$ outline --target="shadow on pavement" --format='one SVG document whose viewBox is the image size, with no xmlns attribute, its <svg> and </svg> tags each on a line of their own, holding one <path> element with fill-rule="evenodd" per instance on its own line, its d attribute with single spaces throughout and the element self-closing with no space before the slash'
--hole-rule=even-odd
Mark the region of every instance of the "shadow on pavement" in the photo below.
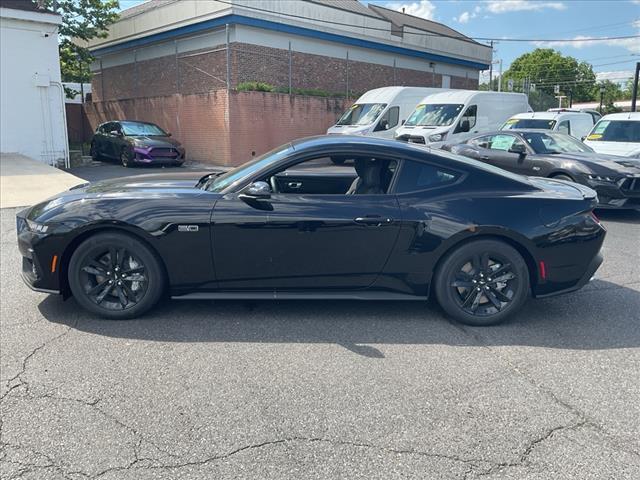
<svg viewBox="0 0 640 480">
<path fill-rule="evenodd" d="M 59 296 L 46 297 L 39 305 L 40 312 L 51 322 L 69 325 L 80 331 L 112 337 L 164 342 L 216 342 L 331 343 L 338 344 L 357 354 L 374 358 L 384 357 L 383 353 L 369 344 L 441 344 L 461 346 L 487 346 L 516 345 L 566 349 L 604 349 L 640 347 L 640 291 L 597 279 L 580 292 L 559 297 L 530 301 L 516 318 L 504 325 L 482 328 L 453 325 L 446 320 L 437 306 L 421 302 L 291 301 L 166 301 L 142 318 L 126 321 L 107 321 L 94 318 L 79 307 L 73 299 L 64 302 Z"/>
<path fill-rule="evenodd" d="M 601 220 L 606 221 L 613 221 L 621 223 L 636 224 L 640 224 L 640 211 L 634 210 L 620 210 L 600 209 L 596 209 L 596 214 Z"/>
</svg>

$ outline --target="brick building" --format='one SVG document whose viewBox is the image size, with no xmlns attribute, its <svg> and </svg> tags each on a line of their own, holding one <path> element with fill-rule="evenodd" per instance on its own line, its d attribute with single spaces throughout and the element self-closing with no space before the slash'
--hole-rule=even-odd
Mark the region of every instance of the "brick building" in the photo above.
<svg viewBox="0 0 640 480">
<path fill-rule="evenodd" d="M 354 96 L 373 88 L 390 85 L 433 86 L 448 88 L 477 88 L 479 71 L 487 68 L 491 60 L 491 49 L 444 25 L 377 6 L 366 6 L 356 0 L 152 0 L 122 12 L 120 20 L 112 25 L 106 38 L 93 40 L 89 46 L 96 59 L 94 65 L 92 118 L 99 122 L 103 111 L 115 115 L 132 109 L 141 119 L 154 120 L 153 115 L 141 105 L 175 105 L 174 132 L 181 140 L 193 130 L 206 137 L 211 127 L 178 106 L 192 103 L 183 97 L 195 95 L 225 103 L 212 108 L 221 114 L 225 143 L 234 136 L 232 118 L 242 117 L 243 113 L 231 111 L 243 104 L 241 89 L 249 82 L 263 82 L 285 93 L 309 93 L 347 97 L 329 102 L 321 98 L 309 100 L 287 98 L 265 103 L 275 108 L 278 102 L 305 102 L 316 117 L 307 119 L 314 126 L 308 131 L 297 126 L 289 132 L 276 132 L 268 138 L 259 138 L 263 131 L 253 124 L 255 143 L 244 150 L 260 153 L 280 140 L 289 140 L 299 133 L 321 133 Z M 197 160 L 233 165 L 245 160 L 247 152 L 221 154 L 221 148 L 192 148 L 187 144 L 189 156 Z M 258 120 L 280 117 L 276 112 L 263 111 Z M 300 113 L 294 104 L 287 111 Z"/>
</svg>

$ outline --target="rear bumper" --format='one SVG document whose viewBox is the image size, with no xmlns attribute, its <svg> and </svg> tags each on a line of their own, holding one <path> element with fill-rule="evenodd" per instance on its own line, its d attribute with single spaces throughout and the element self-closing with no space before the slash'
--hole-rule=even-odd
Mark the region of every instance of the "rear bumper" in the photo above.
<svg viewBox="0 0 640 480">
<path fill-rule="evenodd" d="M 586 285 L 593 277 L 595 273 L 601 265 L 603 261 L 603 256 L 600 251 L 591 261 L 582 277 L 578 281 L 576 284 L 569 288 L 548 293 L 540 294 L 535 295 L 535 298 L 545 298 L 564 294 L 576 291 L 580 289 Z"/>
</svg>

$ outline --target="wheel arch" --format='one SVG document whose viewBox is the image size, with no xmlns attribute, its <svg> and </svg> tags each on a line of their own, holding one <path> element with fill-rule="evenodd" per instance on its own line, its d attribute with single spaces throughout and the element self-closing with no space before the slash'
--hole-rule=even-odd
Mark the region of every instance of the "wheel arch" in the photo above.
<svg viewBox="0 0 640 480">
<path fill-rule="evenodd" d="M 537 274 L 538 270 L 537 263 L 534 256 L 521 240 L 511 235 L 499 232 L 489 231 L 482 231 L 475 234 L 463 235 L 457 238 L 447 245 L 439 256 L 437 261 L 433 269 L 432 280 L 435 278 L 444 260 L 450 253 L 464 245 L 479 240 L 494 240 L 503 242 L 514 248 L 523 258 L 527 267 L 530 281 L 530 290 L 533 291 L 538 282 Z M 429 288 L 431 294 L 433 281 L 430 281 Z"/>
<path fill-rule="evenodd" d="M 168 272 L 164 261 L 156 248 L 152 245 L 144 231 L 129 225 L 107 224 L 95 224 L 79 233 L 67 244 L 60 258 L 59 268 L 58 272 L 60 289 L 64 299 L 70 298 L 71 294 L 68 278 L 68 266 L 75 250 L 86 240 L 96 235 L 106 233 L 115 233 L 127 235 L 143 243 L 156 258 L 162 270 L 168 285 Z"/>
<path fill-rule="evenodd" d="M 547 177 L 550 178 L 554 178 L 560 175 L 568 177 L 573 181 L 575 182 L 575 176 L 568 172 L 564 170 L 553 170 L 553 171 L 549 173 Z"/>
</svg>

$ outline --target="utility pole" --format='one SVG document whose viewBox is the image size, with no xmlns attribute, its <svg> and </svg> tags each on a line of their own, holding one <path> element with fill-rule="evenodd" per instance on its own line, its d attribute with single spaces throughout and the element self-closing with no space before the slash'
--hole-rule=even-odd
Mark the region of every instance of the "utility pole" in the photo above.
<svg viewBox="0 0 640 480">
<path fill-rule="evenodd" d="M 636 65 L 634 80 L 632 97 L 631 110 L 632 112 L 636 112 L 636 106 L 638 93 L 640 69 L 640 62 L 637 62 Z"/>
<path fill-rule="evenodd" d="M 498 88 L 498 92 L 501 92 L 502 74 L 503 61 L 501 58 L 499 61 L 499 69 Z"/>
<path fill-rule="evenodd" d="M 605 89 L 604 85 L 601 85 L 600 88 L 600 101 L 599 112 L 602 116 L 603 103 L 603 99 L 605 91 Z"/>
<path fill-rule="evenodd" d="M 493 65 L 493 45 L 494 43 L 492 39 L 490 42 L 491 51 L 492 55 L 490 63 L 489 81 L 489 90 L 492 91 L 493 89 L 492 83 Z"/>
<path fill-rule="evenodd" d="M 559 101 L 558 108 L 562 108 L 562 99 L 567 98 L 565 95 L 559 95 L 554 98 L 557 98 Z"/>
</svg>

